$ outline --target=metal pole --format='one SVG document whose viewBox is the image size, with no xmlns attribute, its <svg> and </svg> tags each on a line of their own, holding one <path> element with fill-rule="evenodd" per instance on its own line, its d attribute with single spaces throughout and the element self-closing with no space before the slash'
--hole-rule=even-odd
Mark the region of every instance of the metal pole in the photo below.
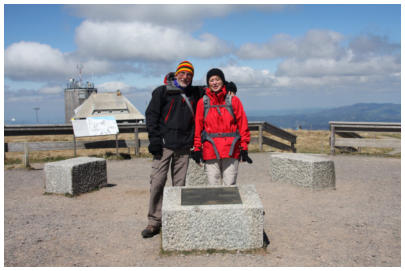
<svg viewBox="0 0 405 271">
<path fill-rule="evenodd" d="M 32 108 L 35 110 L 36 114 L 36 123 L 39 123 L 38 112 L 40 109 L 39 107 L 34 107 L 36 108 Z"/>
</svg>

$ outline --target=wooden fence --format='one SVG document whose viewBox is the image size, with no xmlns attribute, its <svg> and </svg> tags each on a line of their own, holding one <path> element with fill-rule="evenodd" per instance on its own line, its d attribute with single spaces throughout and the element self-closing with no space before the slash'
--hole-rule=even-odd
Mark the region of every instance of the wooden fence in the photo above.
<svg viewBox="0 0 405 271">
<path fill-rule="evenodd" d="M 392 138 L 376 139 L 363 138 L 355 132 L 387 132 L 392 133 L 401 132 L 401 123 L 377 122 L 351 122 L 333 121 L 329 121 L 330 129 L 330 150 L 331 154 L 335 154 L 335 148 L 342 147 L 364 147 L 387 148 L 400 148 L 401 144 L 400 140 Z M 337 138 L 336 135 L 342 136 Z"/>
<path fill-rule="evenodd" d="M 4 125 L 4 136 L 22 136 L 45 135 L 58 135 L 63 134 L 68 135 L 72 135 L 72 141 L 59 141 L 37 142 L 6 142 L 4 148 L 5 152 L 23 152 L 34 151 L 57 150 L 91 149 L 106 148 L 135 148 L 135 156 L 139 156 L 140 147 L 147 147 L 150 141 L 139 139 L 139 133 L 147 132 L 145 124 L 138 124 L 118 123 L 119 134 L 128 133 L 133 133 L 135 139 L 131 140 L 112 140 L 96 141 L 96 137 L 94 141 L 76 141 L 73 132 L 72 124 L 46 125 Z M 259 145 L 259 150 L 263 152 L 263 145 L 267 145 L 279 149 L 295 152 L 296 136 L 266 122 L 249 122 L 249 127 L 250 131 L 258 131 L 258 137 L 251 137 L 251 143 Z M 274 136 L 287 141 L 289 145 L 264 136 L 264 131 Z"/>
</svg>

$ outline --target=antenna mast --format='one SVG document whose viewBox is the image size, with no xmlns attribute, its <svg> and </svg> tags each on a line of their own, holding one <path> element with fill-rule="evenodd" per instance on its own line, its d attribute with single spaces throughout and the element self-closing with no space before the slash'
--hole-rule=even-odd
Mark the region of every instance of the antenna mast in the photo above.
<svg viewBox="0 0 405 271">
<path fill-rule="evenodd" d="M 81 86 L 82 79 L 82 75 L 83 65 L 81 64 L 77 64 L 76 67 L 78 69 L 79 75 L 79 82 Z"/>
</svg>

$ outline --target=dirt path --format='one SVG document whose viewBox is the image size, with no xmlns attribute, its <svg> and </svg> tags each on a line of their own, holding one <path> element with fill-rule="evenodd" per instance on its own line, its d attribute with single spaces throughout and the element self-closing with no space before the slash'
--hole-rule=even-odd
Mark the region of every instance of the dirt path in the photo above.
<svg viewBox="0 0 405 271">
<path fill-rule="evenodd" d="M 254 161 L 253 165 L 241 164 L 238 184 L 254 183 L 265 208 L 265 230 L 270 240 L 270 244 L 265 252 L 253 254 L 233 254 L 225 253 L 194 255 L 175 255 L 169 256 L 160 254 L 160 234 L 151 239 L 143 239 L 140 233 L 146 225 L 149 191 L 150 159 L 137 159 L 125 161 L 108 161 L 108 182 L 116 185 L 72 198 L 55 195 L 44 195 L 44 170 L 6 170 L 4 174 L 4 262 L 5 266 L 401 266 L 401 260 L 401 176 L 400 159 L 352 156 L 332 156 L 335 163 L 337 182 L 336 190 L 313 191 L 287 184 L 272 182 L 267 172 L 268 153 L 256 153 L 251 155 Z"/>
</svg>

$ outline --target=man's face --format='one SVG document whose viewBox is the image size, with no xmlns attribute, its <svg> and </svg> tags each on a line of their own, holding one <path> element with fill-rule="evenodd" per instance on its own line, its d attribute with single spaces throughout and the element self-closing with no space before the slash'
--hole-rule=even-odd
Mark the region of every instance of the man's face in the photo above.
<svg viewBox="0 0 405 271">
<path fill-rule="evenodd" d="M 191 84 L 193 78 L 193 74 L 187 71 L 182 71 L 178 73 L 176 77 L 177 81 L 181 87 L 185 88 Z"/>
</svg>

